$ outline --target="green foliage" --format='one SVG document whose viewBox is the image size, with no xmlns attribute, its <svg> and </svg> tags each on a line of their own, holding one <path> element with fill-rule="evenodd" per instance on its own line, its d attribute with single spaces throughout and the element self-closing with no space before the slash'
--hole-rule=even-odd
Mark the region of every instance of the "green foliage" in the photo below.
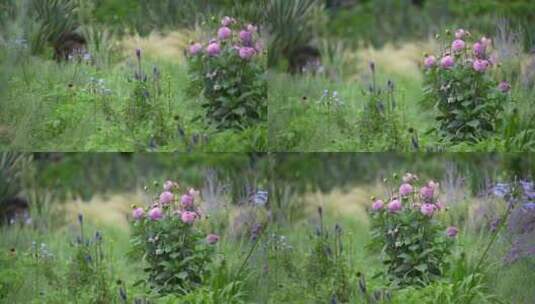
<svg viewBox="0 0 535 304">
<path fill-rule="evenodd" d="M 198 50 L 192 54 L 190 50 L 189 63 L 189 76 L 191 92 L 195 94 L 202 93 L 204 100 L 202 106 L 206 112 L 205 117 L 207 121 L 218 129 L 234 128 L 239 129 L 254 125 L 267 119 L 267 83 L 265 79 L 265 60 L 261 48 L 257 42 L 256 29 L 249 29 L 245 30 L 254 38 L 247 40 L 240 39 L 238 34 L 244 24 L 233 24 L 228 27 L 232 29 L 231 37 L 217 41 L 212 41 L 208 45 L 215 48 L 214 53 L 210 54 L 207 50 Z M 242 56 L 243 51 L 253 52 L 247 57 Z M 201 46 L 192 44 L 190 48 Z"/>
<path fill-rule="evenodd" d="M 384 257 L 383 262 L 387 267 L 385 274 L 392 282 L 393 286 L 425 285 L 442 277 L 447 267 L 447 258 L 450 253 L 451 241 L 447 239 L 445 230 L 434 213 L 443 208 L 436 196 L 438 185 L 431 182 L 427 185 L 423 186 L 420 194 L 414 192 L 413 185 L 414 180 L 409 176 L 407 181 L 400 188 L 399 193 L 392 190 L 392 195 L 387 206 L 383 206 L 382 202 L 375 201 L 371 215 L 371 227 L 372 241 L 369 245 L 374 248 L 379 248 Z"/>
</svg>

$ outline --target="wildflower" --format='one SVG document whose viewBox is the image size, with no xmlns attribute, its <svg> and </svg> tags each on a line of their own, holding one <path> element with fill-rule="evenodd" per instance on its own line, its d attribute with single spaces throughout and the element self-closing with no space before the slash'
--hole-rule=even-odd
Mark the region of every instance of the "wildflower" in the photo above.
<svg viewBox="0 0 535 304">
<path fill-rule="evenodd" d="M 473 67 L 475 71 L 480 72 L 485 72 L 485 71 L 488 67 L 489 63 L 487 60 L 477 59 L 476 59 L 473 64 Z"/>
<path fill-rule="evenodd" d="M 252 24 L 248 24 L 246 28 L 247 30 L 248 31 L 252 33 L 253 33 L 257 32 L 258 28 Z"/>
<path fill-rule="evenodd" d="M 237 22 L 236 21 L 235 19 L 227 16 L 226 16 L 222 18 L 221 23 L 222 26 L 227 27 L 233 23 Z"/>
<path fill-rule="evenodd" d="M 186 223 L 187 224 L 192 224 L 195 220 L 197 216 L 197 215 L 195 212 L 185 211 L 181 213 L 181 218 L 182 222 Z"/>
<path fill-rule="evenodd" d="M 192 43 L 189 47 L 189 52 L 191 55 L 195 55 L 199 53 L 202 49 L 202 45 L 199 43 Z"/>
<path fill-rule="evenodd" d="M 427 216 L 432 216 L 433 212 L 434 212 L 435 206 L 433 204 L 425 203 L 420 208 L 421 213 Z"/>
<path fill-rule="evenodd" d="M 413 187 L 409 184 L 407 183 L 405 183 L 401 185 L 399 189 L 399 194 L 403 197 L 407 196 L 412 193 L 413 189 Z"/>
<path fill-rule="evenodd" d="M 165 191 L 161 193 L 159 198 L 159 202 L 164 205 L 168 204 L 172 202 L 174 198 L 174 196 L 171 192 L 167 191 Z"/>
<path fill-rule="evenodd" d="M 251 31 L 245 30 L 243 30 L 239 32 L 239 35 L 240 39 L 244 45 L 250 46 L 252 43 L 252 37 L 253 33 Z"/>
<path fill-rule="evenodd" d="M 193 205 L 193 203 L 194 199 L 192 195 L 188 194 L 183 194 L 181 198 L 181 203 L 183 207 L 187 208 L 191 208 Z"/>
<path fill-rule="evenodd" d="M 402 206 L 400 201 L 397 199 L 393 199 L 388 205 L 388 209 L 391 213 L 395 213 L 401 210 Z"/>
<path fill-rule="evenodd" d="M 163 189 L 166 191 L 171 191 L 175 185 L 175 183 L 169 180 L 164 182 Z"/>
<path fill-rule="evenodd" d="M 492 43 L 492 40 L 491 39 L 486 37 L 482 37 L 480 40 L 480 42 L 486 47 L 484 48 L 488 48 L 491 47 Z"/>
<path fill-rule="evenodd" d="M 501 91 L 503 93 L 507 93 L 511 88 L 510 84 L 506 81 L 501 81 L 498 86 L 499 91 Z"/>
<path fill-rule="evenodd" d="M 452 56 L 448 55 L 447 55 L 442 58 L 440 63 L 442 68 L 445 69 L 450 69 L 454 64 L 454 60 Z"/>
<path fill-rule="evenodd" d="M 148 214 L 151 220 L 155 220 L 153 221 L 159 220 L 163 218 L 163 212 L 161 208 L 159 207 L 155 207 L 150 210 Z"/>
<path fill-rule="evenodd" d="M 144 214 L 144 209 L 140 207 L 139 208 L 135 208 L 132 212 L 132 215 L 134 219 L 138 220 L 142 218 Z"/>
<path fill-rule="evenodd" d="M 220 40 L 224 40 L 230 38 L 232 33 L 231 29 L 225 26 L 222 26 L 218 31 L 218 37 Z"/>
<path fill-rule="evenodd" d="M 258 41 L 256 42 L 254 47 L 256 51 L 260 53 L 264 48 L 264 43 L 263 45 L 262 41 Z"/>
<path fill-rule="evenodd" d="M 197 190 L 193 188 L 189 188 L 188 192 L 189 194 L 190 195 L 194 197 L 198 196 L 200 195 L 200 191 Z"/>
<path fill-rule="evenodd" d="M 486 45 L 480 42 L 475 42 L 473 46 L 473 51 L 474 55 L 478 58 L 483 58 L 485 55 L 486 49 Z"/>
<path fill-rule="evenodd" d="M 465 47 L 465 43 L 464 41 L 460 39 L 457 39 L 453 41 L 451 47 L 454 52 L 458 52 L 462 51 Z"/>
<path fill-rule="evenodd" d="M 463 39 L 464 37 L 467 33 L 464 29 L 459 29 L 455 31 L 455 38 L 458 39 Z"/>
<path fill-rule="evenodd" d="M 208 234 L 206 238 L 207 243 L 211 245 L 212 245 L 216 244 L 219 240 L 220 239 L 219 235 L 215 234 Z"/>
<path fill-rule="evenodd" d="M 206 50 L 209 56 L 213 56 L 211 57 L 217 56 L 219 55 L 221 50 L 220 47 L 219 43 L 215 42 L 211 42 L 207 47 Z"/>
<path fill-rule="evenodd" d="M 455 226 L 451 226 L 446 229 L 446 234 L 447 236 L 452 238 L 456 236 L 458 234 L 458 230 Z"/>
<path fill-rule="evenodd" d="M 435 190 L 432 186 L 426 185 L 420 189 L 420 194 L 423 199 L 428 200 L 432 199 L 434 195 L 434 190 Z"/>
<path fill-rule="evenodd" d="M 409 172 L 405 174 L 402 179 L 404 183 L 411 183 L 419 178 L 417 176 Z M 411 133 L 415 130 L 411 128 L 409 130 L 410 134 Z"/>
<path fill-rule="evenodd" d="M 372 210 L 377 211 L 383 208 L 384 206 L 384 202 L 381 200 L 376 200 L 372 205 Z"/>
<path fill-rule="evenodd" d="M 239 50 L 239 54 L 240 58 L 244 59 L 245 60 L 249 60 L 256 52 L 257 51 L 253 48 L 249 47 L 241 47 Z"/>
</svg>

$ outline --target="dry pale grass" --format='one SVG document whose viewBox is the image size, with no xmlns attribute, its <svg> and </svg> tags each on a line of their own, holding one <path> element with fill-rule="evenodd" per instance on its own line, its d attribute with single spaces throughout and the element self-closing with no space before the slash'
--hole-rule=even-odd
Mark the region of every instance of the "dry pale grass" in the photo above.
<svg viewBox="0 0 535 304">
<path fill-rule="evenodd" d="M 127 55 L 131 55 L 134 49 L 139 48 L 142 50 L 143 54 L 149 57 L 174 61 L 181 64 L 184 60 L 184 51 L 197 34 L 193 31 L 183 30 L 175 31 L 163 34 L 158 32 L 153 32 L 145 37 L 141 37 L 138 35 L 126 37 L 120 43 L 122 49 Z"/>
<path fill-rule="evenodd" d="M 318 207 L 321 206 L 327 214 L 333 217 L 350 217 L 362 223 L 368 223 L 368 217 L 365 209 L 371 204 L 371 197 L 376 196 L 380 197 L 385 191 L 381 185 L 368 185 L 366 186 L 360 186 L 344 191 L 340 189 L 335 189 L 328 193 L 315 192 L 306 194 L 305 199 L 306 213 L 311 215 L 315 213 Z"/>
<path fill-rule="evenodd" d="M 118 228 L 127 231 L 129 228 L 128 217 L 131 212 L 131 205 L 133 204 L 142 205 L 144 198 L 141 192 L 133 192 L 131 193 L 115 194 L 108 197 L 98 196 L 94 196 L 90 201 L 86 202 L 79 200 L 65 203 L 66 218 L 71 222 L 68 224 L 73 224 L 76 220 L 79 213 L 83 214 L 84 218 L 90 222 L 98 226 L 105 226 Z"/>
</svg>

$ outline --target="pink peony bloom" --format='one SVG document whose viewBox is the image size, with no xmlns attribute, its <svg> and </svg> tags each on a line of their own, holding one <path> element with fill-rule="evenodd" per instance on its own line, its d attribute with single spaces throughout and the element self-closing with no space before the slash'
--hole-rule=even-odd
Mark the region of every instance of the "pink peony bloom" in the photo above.
<svg viewBox="0 0 535 304">
<path fill-rule="evenodd" d="M 426 68 L 430 68 L 434 66 L 436 64 L 436 60 L 435 56 L 429 55 L 431 56 L 427 56 L 424 60 L 424 65 Z"/>
<path fill-rule="evenodd" d="M 132 215 L 134 219 L 138 220 L 142 218 L 144 214 L 144 209 L 140 207 L 137 208 L 136 208 L 132 211 Z"/>
<path fill-rule="evenodd" d="M 201 52 L 202 50 L 202 45 L 199 43 L 192 43 L 189 47 L 189 52 L 191 55 L 195 55 Z"/>
<path fill-rule="evenodd" d="M 402 208 L 401 202 L 397 199 L 393 200 L 388 204 L 388 209 L 391 213 L 395 213 L 401 210 Z"/>
<path fill-rule="evenodd" d="M 253 34 L 251 31 L 245 30 L 241 30 L 239 34 L 240 39 L 244 45 L 249 46 L 251 46 L 252 42 Z"/>
<path fill-rule="evenodd" d="M 473 64 L 473 67 L 475 71 L 480 72 L 485 72 L 489 65 L 489 63 L 487 60 L 477 59 L 476 59 Z"/>
<path fill-rule="evenodd" d="M 253 48 L 249 47 L 241 47 L 238 52 L 241 59 L 248 60 L 252 58 L 256 52 L 257 51 Z"/>
<path fill-rule="evenodd" d="M 220 47 L 219 43 L 215 42 L 211 42 L 207 47 L 206 50 L 209 56 L 213 56 L 211 57 L 217 56 L 219 55 L 221 50 Z"/>
<path fill-rule="evenodd" d="M 434 212 L 435 206 L 433 204 L 425 203 L 423 203 L 420 209 L 421 213 L 427 216 L 432 216 L 433 212 Z"/>
<path fill-rule="evenodd" d="M 413 187 L 409 184 L 407 183 L 405 183 L 401 185 L 399 189 L 399 194 L 403 197 L 407 196 L 412 193 L 413 189 Z"/>
<path fill-rule="evenodd" d="M 474 55 L 478 58 L 482 58 L 485 56 L 486 50 L 486 45 L 480 42 L 476 42 L 473 46 L 473 51 Z"/>
<path fill-rule="evenodd" d="M 187 224 L 191 224 L 196 220 L 197 216 L 197 215 L 195 212 L 185 211 L 181 213 L 181 218 L 182 222 L 183 222 Z"/>
<path fill-rule="evenodd" d="M 219 240 L 220 239 L 219 235 L 215 234 L 208 234 L 206 238 L 207 243 L 211 245 L 212 245 L 216 244 Z"/>
<path fill-rule="evenodd" d="M 193 203 L 194 199 L 192 195 L 188 194 L 183 194 L 181 198 L 181 203 L 183 207 L 187 208 L 191 208 L 193 205 Z"/>
<path fill-rule="evenodd" d="M 442 58 L 440 63 L 442 68 L 445 69 L 450 69 L 454 64 L 454 60 L 452 56 L 448 55 L 447 55 Z"/>
<path fill-rule="evenodd" d="M 384 202 L 381 200 L 376 200 L 372 205 L 372 209 L 373 211 L 377 211 L 383 208 L 384 206 Z"/>
<path fill-rule="evenodd" d="M 420 193 L 421 197 L 425 200 L 429 200 L 433 198 L 434 194 L 434 190 L 435 190 L 432 186 L 426 185 L 427 186 L 423 186 L 420 190 Z"/>
<path fill-rule="evenodd" d="M 237 21 L 233 18 L 226 16 L 222 18 L 221 23 L 222 26 L 227 27 L 232 24 L 236 22 Z"/>
<path fill-rule="evenodd" d="M 452 42 L 452 49 L 454 52 L 458 52 L 462 51 L 465 47 L 465 43 L 464 41 L 460 39 L 457 39 Z"/>
<path fill-rule="evenodd" d="M 446 234 L 447 236 L 452 238 L 456 236 L 458 234 L 458 230 L 455 226 L 451 226 L 446 229 Z"/>
<path fill-rule="evenodd" d="M 464 37 L 467 33 L 464 29 L 459 29 L 455 31 L 455 38 L 458 39 L 463 39 Z"/>
<path fill-rule="evenodd" d="M 175 184 L 175 183 L 169 180 L 164 182 L 163 189 L 166 191 L 171 191 Z"/>
<path fill-rule="evenodd" d="M 152 209 L 151 209 L 148 214 L 151 220 L 160 220 L 162 217 L 163 219 L 163 212 L 161 208 L 160 207 L 156 207 Z"/>
<path fill-rule="evenodd" d="M 159 202 L 164 205 L 168 204 L 172 202 L 174 198 L 174 196 L 171 192 L 167 191 L 165 191 L 161 193 L 159 198 Z"/>
<path fill-rule="evenodd" d="M 498 86 L 498 89 L 503 93 L 507 93 L 511 88 L 510 84 L 506 81 L 501 81 Z"/>
<path fill-rule="evenodd" d="M 231 29 L 227 27 L 223 26 L 225 27 L 221 27 L 218 31 L 218 37 L 220 40 L 224 40 L 230 38 L 232 33 Z"/>
</svg>

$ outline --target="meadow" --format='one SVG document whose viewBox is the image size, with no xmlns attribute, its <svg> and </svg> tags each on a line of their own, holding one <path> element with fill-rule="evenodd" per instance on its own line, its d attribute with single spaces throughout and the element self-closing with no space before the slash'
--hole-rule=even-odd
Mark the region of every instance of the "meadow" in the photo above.
<svg viewBox="0 0 535 304">
<path fill-rule="evenodd" d="M 17 181 L 4 178 L 1 187 L 28 199 L 29 207 L 27 217 L 16 217 L 2 226 L 0 296 L 3 303 L 472 303 L 530 303 L 533 298 L 533 200 L 532 166 L 515 167 L 520 158 L 532 164 L 530 155 L 498 156 L 494 155 L 462 156 L 440 154 L 412 156 L 400 154 L 346 155 L 338 154 L 298 157 L 294 154 L 271 156 L 253 156 L 244 154 L 150 155 L 51 155 L 37 153 L 33 155 L 2 155 L 3 165 L 18 177 Z M 437 249 L 447 243 L 449 249 L 438 261 L 424 254 L 401 282 L 388 271 L 387 254 L 373 242 L 384 235 L 376 232 L 379 214 L 393 219 L 411 215 L 424 227 L 436 227 L 436 238 L 412 243 Z M 428 195 L 418 187 L 434 191 L 432 196 L 441 207 L 431 216 L 412 212 L 406 200 L 399 212 L 388 200 L 389 195 Z M 348 161 L 369 168 L 356 176 L 349 175 Z M 116 168 L 108 171 L 86 166 L 96 160 Z M 54 193 L 40 187 L 63 181 L 65 186 Z M 473 163 L 496 164 L 492 170 L 472 170 Z M 88 175 L 82 188 L 70 179 Z M 420 168 L 418 182 L 405 171 Z M 79 166 L 87 169 L 77 176 L 67 172 Z M 440 264 L 440 272 L 432 275 L 434 262 Z M 514 182 L 516 174 L 523 174 L 522 183 Z M 91 191 L 82 199 L 78 189 Z M 413 277 L 415 268 L 427 275 Z M 407 193 L 407 186 L 398 189 L 398 184 L 414 185 Z M 438 182 L 427 189 L 430 178 Z"/>
<path fill-rule="evenodd" d="M 130 16 L 126 13 L 155 14 L 164 8 L 164 3 L 151 6 L 130 8 L 120 1 L 105 3 L 78 1 L 3 1 L 0 61 L 2 73 L 0 128 L 0 143 L 3 150 L 34 151 L 265 151 L 267 147 L 267 122 L 265 105 L 266 91 L 256 91 L 245 96 L 243 90 L 252 90 L 243 77 L 248 77 L 259 83 L 257 87 L 266 86 L 262 74 L 261 49 L 250 64 L 258 69 L 252 74 L 245 71 L 236 76 L 242 87 L 231 92 L 229 111 L 235 111 L 245 117 L 252 116 L 255 121 L 239 121 L 232 126 L 224 125 L 217 119 L 213 120 L 207 109 L 217 96 L 208 97 L 195 81 L 196 73 L 202 73 L 195 66 L 190 47 L 193 42 L 206 43 L 217 36 L 217 27 L 223 15 L 190 16 L 178 24 L 152 24 L 143 32 L 143 25 L 129 24 L 139 19 L 138 15 Z M 254 103 L 256 113 L 246 112 L 240 107 L 247 102 Z M 175 5 L 175 11 L 182 11 L 187 4 Z M 223 88 L 233 88 L 235 83 L 224 83 Z M 127 11 L 117 11 L 117 7 L 122 7 Z M 189 3 L 201 7 L 202 3 Z"/>
<path fill-rule="evenodd" d="M 284 42 L 271 46 L 272 69 L 270 75 L 269 142 L 274 151 L 441 151 L 464 152 L 491 151 L 530 151 L 534 149 L 533 113 L 531 105 L 534 99 L 533 82 L 533 39 L 529 21 L 533 16 L 528 11 L 531 4 L 521 1 L 508 4 L 485 1 L 474 3 L 431 1 L 412 2 L 366 1 L 360 5 L 347 0 L 346 7 L 335 1 L 325 7 L 313 1 L 295 1 L 295 7 L 300 6 L 275 25 L 274 36 Z M 472 58 L 473 48 L 480 38 L 487 41 L 486 51 Z M 474 70 L 472 63 L 481 56 L 487 56 L 481 61 L 492 62 L 485 70 Z M 506 92 L 491 114 L 483 111 L 492 108 L 493 98 Z M 450 54 L 456 63 L 446 67 L 439 61 Z M 487 115 L 494 117 L 488 124 L 483 118 Z M 452 44 L 455 40 L 459 48 L 453 51 Z"/>
</svg>

